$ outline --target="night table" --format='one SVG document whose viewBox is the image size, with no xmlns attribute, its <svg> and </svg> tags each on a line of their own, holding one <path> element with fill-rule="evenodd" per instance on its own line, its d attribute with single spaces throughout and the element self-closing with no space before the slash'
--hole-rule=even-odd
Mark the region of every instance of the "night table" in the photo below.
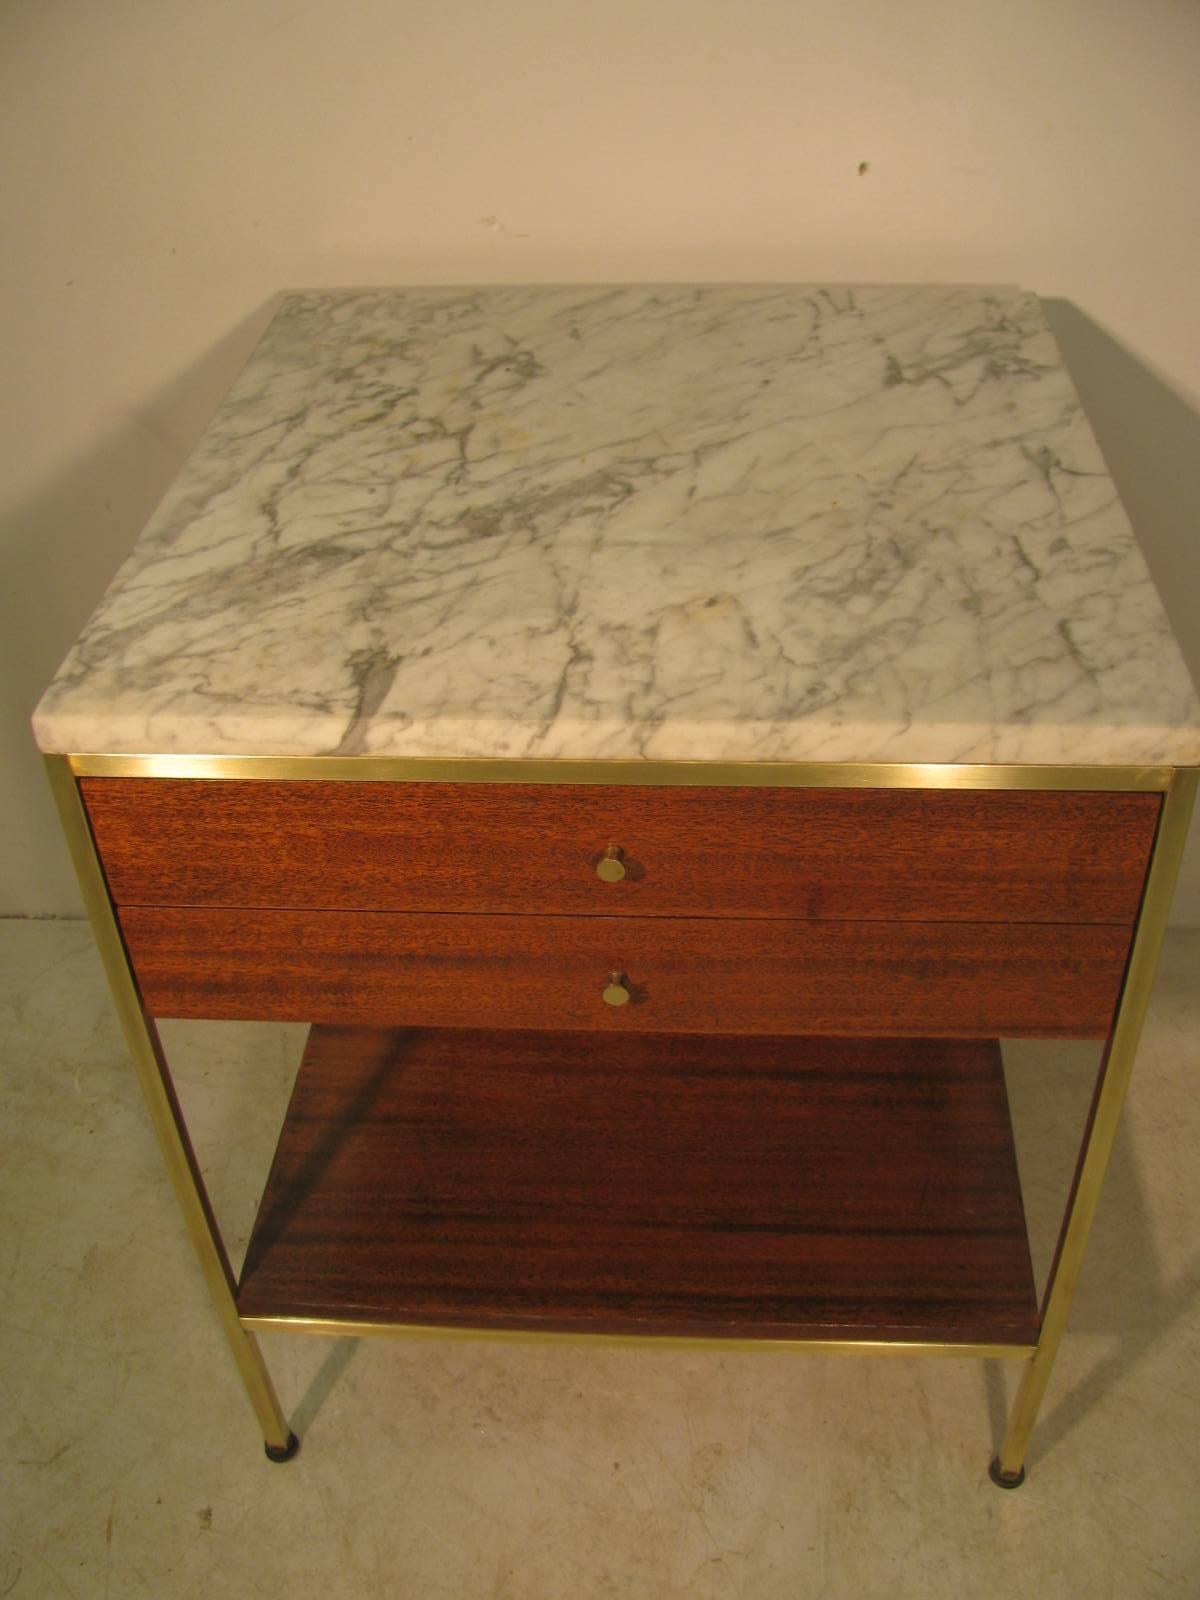
<svg viewBox="0 0 1200 1600">
<path fill-rule="evenodd" d="M 44 696 L 34 721 L 133 1058 L 215 1304 L 273 1460 L 297 1448 L 259 1353 L 258 1330 L 689 1340 L 1017 1358 L 1025 1375 L 991 1476 L 1015 1487 L 1063 1329 L 1127 1086 L 1197 784 L 1200 708 L 1146 567 L 1035 297 L 1012 288 L 709 286 L 339 290 L 283 295 L 265 336 Z M 244 1263 L 232 1271 L 154 1024 L 177 1017 L 303 1020 L 312 1027 Z M 1035 1294 L 998 1040 L 1023 1036 L 1105 1041 L 1049 1286 Z"/>
</svg>

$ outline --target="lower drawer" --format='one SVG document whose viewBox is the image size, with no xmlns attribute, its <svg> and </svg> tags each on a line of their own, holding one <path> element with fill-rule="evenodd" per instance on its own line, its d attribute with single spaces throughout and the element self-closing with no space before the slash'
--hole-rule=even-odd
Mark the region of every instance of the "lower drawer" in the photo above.
<svg viewBox="0 0 1200 1600">
<path fill-rule="evenodd" d="M 381 1025 L 738 1033 L 807 1033 L 947 1037 L 1105 1037 L 1117 999 L 1130 930 L 1106 925 L 845 922 L 459 915 L 125 907 L 119 917 L 145 1005 L 152 1015 Z M 614 1007 L 603 997 L 618 972 L 625 978 L 629 1001 Z"/>
</svg>

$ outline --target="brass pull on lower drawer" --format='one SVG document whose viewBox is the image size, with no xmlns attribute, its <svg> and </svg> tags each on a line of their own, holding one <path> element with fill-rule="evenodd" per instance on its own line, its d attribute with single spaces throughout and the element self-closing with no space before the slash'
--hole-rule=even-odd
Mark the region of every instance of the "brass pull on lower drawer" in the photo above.
<svg viewBox="0 0 1200 1600">
<path fill-rule="evenodd" d="M 610 1006 L 617 1007 L 627 1004 L 631 997 L 631 991 L 625 974 L 618 970 L 611 973 L 607 984 L 602 992 L 602 1000 Z"/>
</svg>

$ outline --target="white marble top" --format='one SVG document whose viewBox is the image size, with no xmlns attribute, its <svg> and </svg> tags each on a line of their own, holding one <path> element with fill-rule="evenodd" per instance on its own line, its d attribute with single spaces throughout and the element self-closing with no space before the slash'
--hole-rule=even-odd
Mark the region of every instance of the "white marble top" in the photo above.
<svg viewBox="0 0 1200 1600">
<path fill-rule="evenodd" d="M 44 751 L 1024 763 L 1200 763 L 1200 708 L 1125 514 L 1035 297 L 1015 289 L 968 287 L 569 287 L 292 293 L 114 581 L 34 715 Z"/>
</svg>

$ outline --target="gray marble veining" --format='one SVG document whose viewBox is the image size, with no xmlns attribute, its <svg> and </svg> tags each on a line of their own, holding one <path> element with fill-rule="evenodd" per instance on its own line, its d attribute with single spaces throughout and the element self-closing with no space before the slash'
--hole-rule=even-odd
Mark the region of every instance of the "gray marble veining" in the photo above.
<svg viewBox="0 0 1200 1600">
<path fill-rule="evenodd" d="M 534 287 L 291 294 L 71 652 L 34 716 L 45 751 L 1093 763 L 1200 761 L 1200 707 L 1115 489 L 1034 296 L 1003 287 Z"/>
</svg>

